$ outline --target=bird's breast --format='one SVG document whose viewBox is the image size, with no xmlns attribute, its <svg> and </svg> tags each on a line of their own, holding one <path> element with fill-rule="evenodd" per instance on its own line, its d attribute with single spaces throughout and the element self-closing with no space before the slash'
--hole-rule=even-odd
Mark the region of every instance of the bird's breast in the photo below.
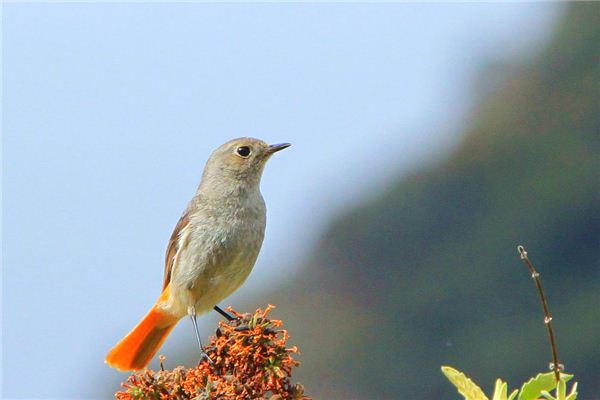
<svg viewBox="0 0 600 400">
<path fill-rule="evenodd" d="M 210 310 L 215 305 L 227 297 L 245 281 L 252 269 L 258 256 L 263 240 L 266 220 L 263 202 L 262 206 L 230 207 L 223 205 L 214 209 L 207 207 L 190 218 L 190 229 L 187 241 L 181 249 L 173 273 L 173 285 L 179 300 L 187 306 L 194 305 L 198 313 Z"/>
</svg>

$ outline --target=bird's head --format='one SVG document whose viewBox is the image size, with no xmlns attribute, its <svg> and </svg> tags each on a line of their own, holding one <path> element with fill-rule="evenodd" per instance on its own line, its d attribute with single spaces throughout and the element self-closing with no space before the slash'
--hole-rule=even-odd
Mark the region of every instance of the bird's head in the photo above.
<svg viewBox="0 0 600 400">
<path fill-rule="evenodd" d="M 202 185 L 209 185 L 213 188 L 220 185 L 224 189 L 231 187 L 254 187 L 258 188 L 264 167 L 267 161 L 273 154 L 290 146 L 289 143 L 270 145 L 263 141 L 255 138 L 244 137 L 231 140 L 217 148 L 211 155 L 206 164 L 203 176 L 203 181 Z"/>
</svg>

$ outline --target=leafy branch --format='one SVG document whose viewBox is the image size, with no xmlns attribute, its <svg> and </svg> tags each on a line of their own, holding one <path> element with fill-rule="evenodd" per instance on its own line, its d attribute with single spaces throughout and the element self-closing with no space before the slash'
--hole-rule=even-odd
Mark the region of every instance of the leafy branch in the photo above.
<svg viewBox="0 0 600 400">
<path fill-rule="evenodd" d="M 535 283 L 540 297 L 544 314 L 544 322 L 547 330 L 552 352 L 552 361 L 550 365 L 551 372 L 538 375 L 523 384 L 520 390 L 516 389 L 508 395 L 508 384 L 497 378 L 492 400 L 536 400 L 542 396 L 548 400 L 575 400 L 577 396 L 577 383 L 573 384 L 571 390 L 567 395 L 567 382 L 574 376 L 560 372 L 565 368 L 559 363 L 555 337 L 551 322 L 552 320 L 545 295 L 541 284 L 540 275 L 537 271 L 528 257 L 524 247 L 519 244 L 518 249 L 520 257 L 528 268 Z M 463 397 L 467 400 L 489 400 L 481 389 L 463 373 L 451 367 L 443 366 L 442 371 Z M 556 389 L 554 397 L 549 392 Z"/>
</svg>

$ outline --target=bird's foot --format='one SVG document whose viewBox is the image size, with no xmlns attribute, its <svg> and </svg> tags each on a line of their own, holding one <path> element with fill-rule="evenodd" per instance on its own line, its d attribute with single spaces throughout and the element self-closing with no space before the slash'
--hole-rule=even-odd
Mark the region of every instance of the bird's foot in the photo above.
<svg viewBox="0 0 600 400">
<path fill-rule="evenodd" d="M 223 316 L 228 322 L 234 321 L 235 320 L 239 318 L 233 316 L 220 308 L 219 306 L 215 305 L 213 309 Z"/>
<path fill-rule="evenodd" d="M 200 358 L 198 362 L 198 366 L 200 366 L 204 360 L 207 360 L 210 365 L 214 365 L 214 363 L 213 361 L 208 354 L 202 347 L 200 350 L 201 353 Z"/>
</svg>

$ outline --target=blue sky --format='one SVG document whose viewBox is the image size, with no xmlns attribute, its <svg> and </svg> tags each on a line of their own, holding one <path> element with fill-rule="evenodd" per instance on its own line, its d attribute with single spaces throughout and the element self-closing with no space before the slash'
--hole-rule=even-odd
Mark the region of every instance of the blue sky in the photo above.
<svg viewBox="0 0 600 400">
<path fill-rule="evenodd" d="M 237 4 L 161 3 L 25 4 L 3 4 L 3 109 L 3 232 L 2 311 L 3 393 L 5 397 L 96 398 L 99 386 L 110 385 L 126 376 L 108 369 L 101 360 L 108 349 L 139 320 L 158 295 L 162 284 L 164 250 L 172 229 L 197 185 L 206 158 L 216 146 L 236 136 L 255 136 L 270 142 L 291 142 L 294 146 L 271 159 L 261 184 L 268 209 L 268 226 L 263 250 L 249 282 L 223 306 L 232 304 L 244 310 L 244 297 L 290 278 L 332 216 L 384 186 L 387 180 L 452 149 L 469 115 L 476 74 L 487 63 L 535 51 L 548 36 L 559 7 L 547 4 Z M 164 354 L 178 346 L 194 346 L 191 327 L 182 322 L 164 346 Z M 217 316 L 201 317 L 202 326 L 213 326 Z M 24 371 L 45 371 L 33 382 Z"/>
</svg>

